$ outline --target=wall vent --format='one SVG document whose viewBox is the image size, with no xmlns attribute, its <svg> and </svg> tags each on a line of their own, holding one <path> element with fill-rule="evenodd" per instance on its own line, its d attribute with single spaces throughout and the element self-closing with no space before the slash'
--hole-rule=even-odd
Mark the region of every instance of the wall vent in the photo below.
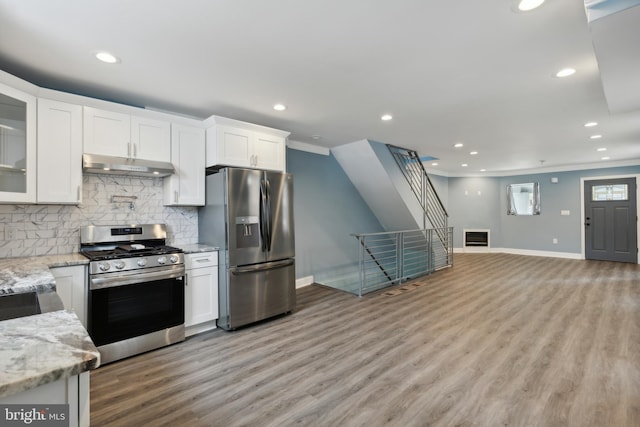
<svg viewBox="0 0 640 427">
<path fill-rule="evenodd" d="M 490 229 L 463 229 L 463 242 L 465 250 L 477 250 L 488 251 L 490 244 Z"/>
</svg>

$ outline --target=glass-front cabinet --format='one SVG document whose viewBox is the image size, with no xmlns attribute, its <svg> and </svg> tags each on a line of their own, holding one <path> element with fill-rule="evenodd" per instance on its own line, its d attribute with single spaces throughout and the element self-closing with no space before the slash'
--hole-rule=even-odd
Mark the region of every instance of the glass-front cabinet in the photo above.
<svg viewBox="0 0 640 427">
<path fill-rule="evenodd" d="M 0 203 L 35 203 L 36 198 L 36 98 L 30 95 L 0 83 Z"/>
</svg>

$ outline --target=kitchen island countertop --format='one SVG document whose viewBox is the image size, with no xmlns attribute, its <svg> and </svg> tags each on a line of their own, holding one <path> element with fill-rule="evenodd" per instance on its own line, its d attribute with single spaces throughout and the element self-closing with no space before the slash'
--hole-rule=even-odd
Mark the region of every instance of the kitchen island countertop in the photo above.
<svg viewBox="0 0 640 427">
<path fill-rule="evenodd" d="M 0 397 L 8 396 L 96 368 L 100 365 L 100 354 L 75 313 L 65 310 L 52 312 L 0 321 Z"/>
<path fill-rule="evenodd" d="M 96 368 L 100 365 L 100 354 L 77 316 L 71 311 L 59 310 L 35 315 L 0 321 L 0 397 L 8 396 Z M 31 292 L 46 293 L 55 292 L 55 279 L 49 268 L 88 264 L 88 259 L 79 254 L 31 257 L 0 259 L 0 297 L 4 295 Z"/>
</svg>

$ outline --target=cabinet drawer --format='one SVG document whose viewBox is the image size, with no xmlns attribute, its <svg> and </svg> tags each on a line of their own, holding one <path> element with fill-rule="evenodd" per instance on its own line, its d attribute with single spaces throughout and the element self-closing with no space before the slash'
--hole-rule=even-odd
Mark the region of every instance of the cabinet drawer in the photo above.
<svg viewBox="0 0 640 427">
<path fill-rule="evenodd" d="M 218 265 L 218 253 L 216 250 L 215 252 L 211 252 L 188 254 L 185 255 L 185 267 L 188 271 L 189 269 L 202 268 L 216 266 Z"/>
</svg>

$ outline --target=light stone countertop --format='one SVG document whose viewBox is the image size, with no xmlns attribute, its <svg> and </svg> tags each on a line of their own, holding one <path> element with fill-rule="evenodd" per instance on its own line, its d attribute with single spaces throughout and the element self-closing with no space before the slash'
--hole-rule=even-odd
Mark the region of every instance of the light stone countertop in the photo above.
<svg viewBox="0 0 640 427">
<path fill-rule="evenodd" d="M 75 254 L 42 256 L 34 257 L 10 258 L 0 259 L 0 295 L 14 293 L 37 292 L 45 292 L 55 290 L 55 280 L 49 269 L 51 267 L 58 267 L 88 264 L 88 259 L 80 254 L 76 253 Z"/>
<path fill-rule="evenodd" d="M 76 375 L 99 366 L 100 362 L 100 355 L 81 322 L 72 311 L 60 310 L 41 314 L 0 321 L 0 397 L 11 395 L 54 381 Z M 79 254 L 61 255 L 0 259 L 0 296 L 8 294 L 34 292 L 42 294 L 55 291 L 55 280 L 49 268 L 88 264 L 88 259 Z"/>
<path fill-rule="evenodd" d="M 217 251 L 221 249 L 218 247 L 209 245 L 201 244 L 188 244 L 184 245 L 176 244 L 174 246 L 178 248 L 182 249 L 185 254 L 198 253 Z"/>
<path fill-rule="evenodd" d="M 61 310 L 36 315 L 0 321 L 0 397 L 11 395 L 96 368 L 100 365 L 100 354 L 77 317 L 73 312 Z"/>
</svg>

